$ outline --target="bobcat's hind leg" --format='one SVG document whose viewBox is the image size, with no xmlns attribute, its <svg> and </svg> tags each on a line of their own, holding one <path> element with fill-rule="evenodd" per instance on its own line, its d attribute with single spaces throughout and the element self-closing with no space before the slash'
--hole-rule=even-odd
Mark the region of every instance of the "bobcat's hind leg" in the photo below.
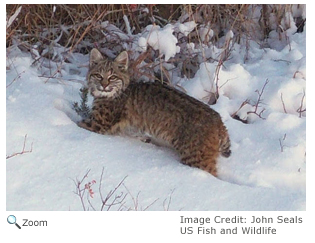
<svg viewBox="0 0 315 243">
<path fill-rule="evenodd" d="M 186 155 L 181 159 L 183 163 L 189 166 L 198 168 L 210 173 L 211 174 L 216 177 L 218 177 L 217 170 L 217 160 L 219 153 L 217 150 L 207 150 L 207 152 L 205 153 L 198 151 L 195 152 L 195 154 Z"/>
</svg>

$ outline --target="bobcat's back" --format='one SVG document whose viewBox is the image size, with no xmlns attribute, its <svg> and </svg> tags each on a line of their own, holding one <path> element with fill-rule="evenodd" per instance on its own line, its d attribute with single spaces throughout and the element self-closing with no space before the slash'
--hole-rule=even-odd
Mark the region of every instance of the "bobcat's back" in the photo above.
<svg viewBox="0 0 315 243">
<path fill-rule="evenodd" d="M 182 161 L 186 164 L 204 169 L 215 174 L 215 161 L 219 154 L 227 157 L 231 154 L 229 136 L 219 114 L 215 111 L 199 101 L 179 91 L 159 83 L 143 83 L 131 83 L 128 88 L 130 93 L 129 100 L 126 105 L 131 125 L 140 128 L 140 132 L 148 133 L 160 140 L 165 141 L 173 147 L 180 153 Z"/>
</svg>

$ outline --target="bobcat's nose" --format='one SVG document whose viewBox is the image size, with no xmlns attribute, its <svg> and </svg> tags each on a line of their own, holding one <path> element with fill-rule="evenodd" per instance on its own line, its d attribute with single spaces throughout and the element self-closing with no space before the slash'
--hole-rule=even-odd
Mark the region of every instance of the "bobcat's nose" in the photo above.
<svg viewBox="0 0 315 243">
<path fill-rule="evenodd" d="M 103 79 L 100 83 L 104 90 L 109 84 L 109 82 L 107 80 Z"/>
</svg>

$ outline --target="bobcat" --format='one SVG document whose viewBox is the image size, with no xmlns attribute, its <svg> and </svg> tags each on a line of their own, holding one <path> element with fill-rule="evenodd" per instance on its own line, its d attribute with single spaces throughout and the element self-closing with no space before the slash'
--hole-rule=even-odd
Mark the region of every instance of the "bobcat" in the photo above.
<svg viewBox="0 0 315 243">
<path fill-rule="evenodd" d="M 118 134 L 123 135 L 142 134 L 151 136 L 153 140 L 162 141 L 174 149 L 179 153 L 182 163 L 190 166 L 199 168 L 211 173 L 212 175 L 217 176 L 216 160 L 220 153 L 223 157 L 229 157 L 231 153 L 229 136 L 219 114 L 205 104 L 175 89 L 157 82 L 136 82 L 130 79 L 128 73 L 128 53 L 124 51 L 118 55 L 114 61 L 104 58 L 100 52 L 94 48 L 90 54 L 90 65 L 87 77 L 89 90 L 94 98 L 92 110 L 89 118 L 85 119 L 78 123 L 78 126 L 97 133 L 114 135 Z"/>
</svg>

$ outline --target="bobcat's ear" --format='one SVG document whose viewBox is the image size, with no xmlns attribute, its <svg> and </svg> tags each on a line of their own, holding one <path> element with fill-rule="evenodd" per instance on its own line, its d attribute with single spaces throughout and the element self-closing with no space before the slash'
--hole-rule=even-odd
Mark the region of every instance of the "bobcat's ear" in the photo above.
<svg viewBox="0 0 315 243">
<path fill-rule="evenodd" d="M 128 70 L 129 60 L 128 54 L 127 51 L 125 51 L 121 52 L 115 59 L 114 62 L 118 64 L 119 69 L 123 70 L 121 71 L 126 71 Z"/>
<path fill-rule="evenodd" d="M 93 48 L 90 53 L 90 60 L 89 65 L 90 63 L 90 68 L 94 67 L 97 64 L 102 60 L 104 59 L 101 53 L 95 48 Z"/>
</svg>

